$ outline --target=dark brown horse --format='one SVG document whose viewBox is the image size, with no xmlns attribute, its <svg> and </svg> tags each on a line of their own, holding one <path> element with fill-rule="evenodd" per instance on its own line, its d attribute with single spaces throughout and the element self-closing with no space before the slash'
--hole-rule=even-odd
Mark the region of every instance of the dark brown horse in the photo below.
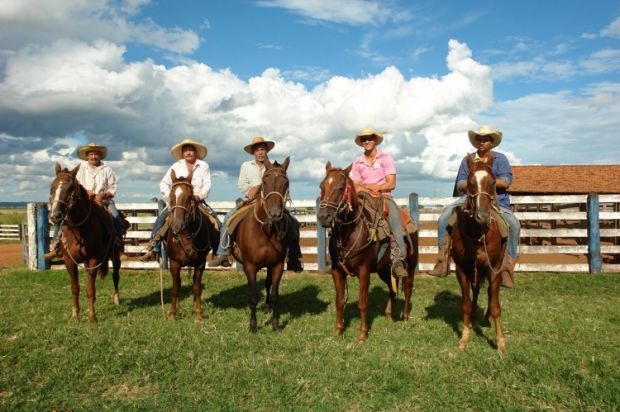
<svg viewBox="0 0 620 412">
<path fill-rule="evenodd" d="M 271 322 L 273 330 L 279 330 L 280 305 L 279 286 L 283 271 L 286 254 L 286 245 L 285 238 L 292 223 L 291 218 L 285 210 L 285 205 L 289 195 L 289 180 L 287 174 L 290 159 L 288 156 L 281 165 L 273 164 L 267 158 L 261 185 L 251 212 L 247 213 L 238 223 L 230 241 L 234 241 L 233 254 L 235 259 L 241 262 L 248 282 L 250 311 L 249 331 L 255 333 L 257 329 L 256 309 L 258 302 L 257 279 L 257 272 L 261 269 L 266 267 L 267 271 L 265 280 L 266 298 L 265 314 L 272 310 L 272 317 Z"/>
<path fill-rule="evenodd" d="M 201 306 L 202 278 L 206 263 L 206 258 L 210 250 L 216 250 L 219 239 L 219 231 L 210 219 L 199 210 L 199 202 L 195 199 L 191 182 L 193 171 L 186 177 L 177 177 L 173 169 L 171 175 L 172 185 L 169 197 L 169 226 L 165 243 L 166 252 L 169 259 L 172 279 L 172 297 L 169 318 L 174 320 L 179 306 L 179 295 L 181 284 L 180 270 L 185 266 L 193 266 L 193 287 L 195 320 L 198 322 L 203 320 Z"/>
<path fill-rule="evenodd" d="M 497 347 L 500 354 L 505 353 L 505 341 L 500 322 L 501 312 L 499 296 L 502 263 L 505 250 L 505 242 L 502 238 L 497 220 L 499 216 L 492 211 L 496 201 L 496 181 L 492 168 L 492 157 L 485 161 L 475 161 L 467 155 L 469 170 L 467 185 L 467 197 L 463 208 L 457 211 L 457 221 L 452 230 L 452 239 L 451 252 L 462 294 L 461 306 L 463 317 L 463 331 L 459 343 L 461 350 L 466 348 L 472 327 L 472 322 L 477 309 L 477 302 L 481 286 L 485 280 L 488 281 L 488 308 L 486 314 L 487 319 L 492 318 L 495 327 Z M 470 288 L 473 294 L 472 300 Z"/>
<path fill-rule="evenodd" d="M 359 296 L 358 305 L 360 316 L 360 332 L 357 341 L 365 341 L 368 336 L 368 297 L 370 274 L 376 272 L 387 285 L 389 290 L 387 303 L 384 312 L 386 317 L 391 319 L 399 280 L 391 281 L 391 266 L 389 242 L 373 239 L 379 225 L 381 210 L 366 207 L 365 203 L 372 201 L 368 197 L 358 198 L 353 182 L 349 176 L 351 165 L 344 169 L 331 167 L 331 162 L 326 163 L 326 175 L 320 184 L 319 209 L 317 213 L 318 222 L 325 228 L 331 228 L 331 235 L 329 241 L 329 251 L 331 259 L 331 271 L 336 293 L 336 316 L 335 335 L 341 335 L 344 330 L 345 283 L 348 275 L 358 276 L 359 280 Z M 401 320 L 408 320 L 410 314 L 414 275 L 418 260 L 418 231 L 408 238 L 406 256 L 408 276 L 403 279 L 405 303 L 401 315 Z"/>
<path fill-rule="evenodd" d="M 79 300 L 79 271 L 78 264 L 83 263 L 88 274 L 87 293 L 89 303 L 88 314 L 88 321 L 96 322 L 95 306 L 96 294 L 95 282 L 97 273 L 103 278 L 107 275 L 110 258 L 113 266 L 114 304 L 119 305 L 118 285 L 120 277 L 119 272 L 121 263 L 120 256 L 120 246 L 115 240 L 115 235 L 109 230 L 113 225 L 111 216 L 105 209 L 89 199 L 87 191 L 81 186 L 76 178 L 80 165 L 70 171 L 57 163 L 55 167 L 56 176 L 51 185 L 50 196 L 50 220 L 61 228 L 59 240 L 64 261 L 71 281 L 72 303 L 72 312 L 71 319 L 77 320 L 80 311 Z"/>
</svg>

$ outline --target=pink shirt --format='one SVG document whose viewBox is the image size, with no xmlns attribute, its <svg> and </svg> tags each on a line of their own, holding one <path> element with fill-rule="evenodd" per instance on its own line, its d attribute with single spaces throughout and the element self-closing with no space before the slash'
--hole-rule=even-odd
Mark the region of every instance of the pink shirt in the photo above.
<svg viewBox="0 0 620 412">
<path fill-rule="evenodd" d="M 390 154 L 377 150 L 377 154 L 372 164 L 366 163 L 365 156 L 362 154 L 353 161 L 352 168 L 350 176 L 353 181 L 363 184 L 385 183 L 387 175 L 396 175 L 395 164 Z M 381 194 L 386 197 L 392 197 L 391 192 L 385 192 Z"/>
</svg>

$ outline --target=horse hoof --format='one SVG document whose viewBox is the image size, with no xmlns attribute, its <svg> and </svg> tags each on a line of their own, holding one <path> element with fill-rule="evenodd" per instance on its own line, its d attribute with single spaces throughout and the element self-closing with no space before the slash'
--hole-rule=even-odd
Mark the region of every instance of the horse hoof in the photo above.
<svg viewBox="0 0 620 412">
<path fill-rule="evenodd" d="M 467 343 L 468 342 L 460 340 L 462 341 L 459 341 L 459 349 L 464 350 L 465 350 L 467 346 Z"/>
<path fill-rule="evenodd" d="M 357 339 L 358 344 L 359 343 L 361 343 L 365 342 L 368 338 L 369 337 L 365 334 L 360 334 Z"/>
</svg>

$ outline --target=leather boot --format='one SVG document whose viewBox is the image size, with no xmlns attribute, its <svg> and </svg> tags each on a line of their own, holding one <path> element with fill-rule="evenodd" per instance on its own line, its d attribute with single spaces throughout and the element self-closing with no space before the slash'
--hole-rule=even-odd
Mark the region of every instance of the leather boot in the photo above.
<svg viewBox="0 0 620 412">
<path fill-rule="evenodd" d="M 44 258 L 45 260 L 49 260 L 62 257 L 61 251 L 60 248 L 60 243 L 57 239 L 53 239 L 50 243 L 50 251 L 44 254 Z"/>
<path fill-rule="evenodd" d="M 409 276 L 409 274 L 406 269 L 404 261 L 400 260 L 394 263 L 392 267 L 392 273 L 395 277 L 400 278 L 405 278 L 405 277 Z"/>
<path fill-rule="evenodd" d="M 217 255 L 208 263 L 208 267 L 220 267 L 218 266 L 226 267 L 230 267 L 231 265 L 228 255 Z"/>
<path fill-rule="evenodd" d="M 511 258 L 507 253 L 504 258 L 501 274 L 501 282 L 502 280 L 501 286 L 508 288 L 514 287 L 514 268 L 516 264 L 516 259 Z"/>
<path fill-rule="evenodd" d="M 150 241 L 149 242 L 146 249 L 146 253 L 145 253 L 138 258 L 139 260 L 143 262 L 147 262 L 155 259 L 157 254 L 159 253 L 159 250 L 154 250 L 157 245 L 157 241 L 158 240 L 154 239 Z"/>
<path fill-rule="evenodd" d="M 451 237 L 447 234 L 444 241 L 444 245 L 440 248 L 438 253 L 437 260 L 433 269 L 428 272 L 429 275 L 439 277 L 445 277 L 449 275 L 449 261 L 450 257 L 449 254 Z"/>
</svg>

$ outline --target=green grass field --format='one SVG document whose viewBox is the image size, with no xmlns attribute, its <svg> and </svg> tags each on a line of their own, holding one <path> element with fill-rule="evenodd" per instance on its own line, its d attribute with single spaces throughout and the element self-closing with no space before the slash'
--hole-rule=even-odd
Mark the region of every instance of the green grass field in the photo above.
<svg viewBox="0 0 620 412">
<path fill-rule="evenodd" d="M 258 333 L 249 334 L 246 280 L 242 273 L 205 273 L 203 307 L 205 322 L 194 323 L 189 277 L 185 275 L 178 321 L 165 320 L 160 303 L 160 272 L 126 272 L 121 273 L 121 306 L 113 306 L 111 277 L 98 281 L 97 325 L 86 322 L 86 295 L 82 287 L 80 321 L 70 322 L 70 291 L 68 277 L 65 271 L 30 272 L 19 267 L 0 271 L 0 410 L 58 410 L 293 411 L 538 410 L 612 411 L 620 409 L 620 275 L 531 274 L 518 276 L 516 289 L 501 291 L 507 355 L 500 358 L 494 346 L 494 329 L 483 321 L 464 352 L 456 346 L 462 324 L 459 307 L 460 293 L 454 276 L 445 279 L 416 277 L 412 316 L 410 322 L 389 322 L 382 316 L 386 288 L 375 276 L 371 285 L 370 339 L 362 345 L 356 342 L 359 325 L 357 310 L 357 278 L 348 281 L 347 329 L 343 337 L 333 337 L 334 318 L 333 287 L 330 275 L 286 274 L 281 286 L 283 331 L 272 332 L 268 316 L 260 313 Z M 171 280 L 167 271 L 162 275 L 167 312 Z M 480 313 L 486 308 L 486 296 L 482 296 Z M 397 310 L 403 304 L 400 295 Z"/>
</svg>

